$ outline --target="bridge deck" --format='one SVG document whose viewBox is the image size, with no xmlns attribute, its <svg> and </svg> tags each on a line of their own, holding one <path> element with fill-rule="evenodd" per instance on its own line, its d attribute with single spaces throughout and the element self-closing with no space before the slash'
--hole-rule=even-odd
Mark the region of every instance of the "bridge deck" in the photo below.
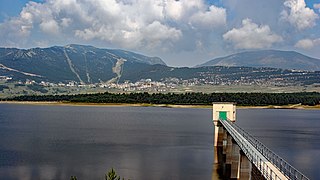
<svg viewBox="0 0 320 180">
<path fill-rule="evenodd" d="M 237 143 L 241 149 L 248 158 L 258 169 L 265 178 L 269 180 L 285 180 L 289 179 L 300 180 L 308 180 L 308 178 L 301 173 L 280 157 L 274 153 L 265 146 L 259 141 L 257 140 L 238 126 L 231 122 L 227 120 L 219 120 L 219 121 L 229 133 L 232 137 Z"/>
</svg>

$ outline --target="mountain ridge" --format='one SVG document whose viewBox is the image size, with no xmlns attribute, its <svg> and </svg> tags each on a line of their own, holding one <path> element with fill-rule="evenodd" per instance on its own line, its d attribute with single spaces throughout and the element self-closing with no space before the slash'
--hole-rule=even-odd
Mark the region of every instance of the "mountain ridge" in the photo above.
<svg viewBox="0 0 320 180">
<path fill-rule="evenodd" d="M 124 63 L 136 63 L 140 64 L 153 65 L 157 64 L 166 65 L 159 57 L 150 57 L 140 54 L 128 51 L 116 49 L 102 49 L 91 46 L 72 44 L 64 46 L 54 46 L 46 48 L 32 48 L 28 49 L 8 48 L 0 48 L 0 75 L 3 76 L 18 77 L 15 79 L 27 79 L 31 74 L 36 75 L 31 78 L 33 79 L 57 82 L 62 81 L 68 82 L 69 81 L 76 81 L 84 84 L 89 83 L 106 82 L 111 80 L 117 82 L 121 76 L 121 68 Z"/>
<path fill-rule="evenodd" d="M 295 83 L 286 77 L 292 77 L 303 84 L 319 83 L 318 77 L 320 72 L 295 71 L 287 71 L 286 68 L 277 67 L 272 69 L 267 67 L 250 67 L 255 65 L 250 64 L 246 67 L 242 64 L 234 68 L 230 68 L 227 66 L 218 65 L 213 67 L 205 66 L 196 68 L 182 67 L 171 67 L 166 65 L 160 58 L 154 57 L 150 57 L 129 51 L 113 49 L 102 49 L 91 46 L 71 44 L 64 46 L 56 46 L 45 48 L 17 49 L 18 48 L 0 48 L 0 79 L 9 79 L 14 82 L 25 82 L 32 81 L 41 82 L 41 81 L 58 84 L 61 82 L 66 84 L 74 82 L 80 84 L 107 84 L 127 82 L 136 82 L 142 79 L 151 79 L 157 81 L 166 81 L 166 79 L 175 78 L 181 80 L 190 80 L 203 83 L 215 84 L 231 82 L 236 82 L 248 79 L 257 79 L 254 83 L 262 81 L 262 79 L 279 78 L 287 78 L 289 83 Z M 277 51 L 265 51 L 266 54 L 273 53 Z M 296 55 L 295 51 L 288 54 L 292 54 Z M 234 55 L 230 55 L 229 58 L 232 59 Z M 305 57 L 301 53 L 300 56 Z"/>
<path fill-rule="evenodd" d="M 257 51 L 247 51 L 233 54 L 226 56 L 213 59 L 201 64 L 194 67 L 213 66 L 234 66 L 255 67 L 266 67 L 286 69 L 306 70 L 311 71 L 320 71 L 320 59 L 313 58 L 302 54 L 295 51 L 268 50 L 261 50 Z"/>
</svg>

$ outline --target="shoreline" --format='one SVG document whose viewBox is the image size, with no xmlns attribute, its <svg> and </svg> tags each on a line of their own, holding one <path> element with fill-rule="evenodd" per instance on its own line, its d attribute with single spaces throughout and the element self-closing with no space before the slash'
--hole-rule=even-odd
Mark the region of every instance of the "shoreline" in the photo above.
<svg viewBox="0 0 320 180">
<path fill-rule="evenodd" d="M 68 102 L 46 101 L 0 101 L 0 104 L 13 104 L 34 105 L 47 105 L 68 106 L 85 106 L 106 107 L 153 107 L 174 108 L 212 108 L 212 106 L 210 105 L 184 105 L 162 104 L 140 104 L 118 103 L 82 103 Z M 277 106 L 273 105 L 263 106 L 237 106 L 237 109 L 293 109 L 316 110 L 320 110 L 320 105 L 312 106 L 310 106 L 297 104 L 295 105 L 289 105 Z"/>
</svg>

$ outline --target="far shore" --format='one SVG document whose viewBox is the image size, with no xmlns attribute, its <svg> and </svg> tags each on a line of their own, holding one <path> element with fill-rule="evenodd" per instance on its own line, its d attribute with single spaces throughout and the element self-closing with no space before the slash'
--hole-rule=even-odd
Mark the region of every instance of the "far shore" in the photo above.
<svg viewBox="0 0 320 180">
<path fill-rule="evenodd" d="M 96 106 L 117 107 L 154 107 L 175 108 L 212 108 L 212 106 L 210 105 L 183 105 L 163 104 L 143 104 L 115 103 L 84 103 L 78 102 L 80 103 L 72 102 L 67 102 L 47 101 L 0 101 L 0 104 L 16 104 L 37 105 L 49 105 L 70 106 Z M 296 105 L 289 105 L 277 106 L 273 105 L 263 106 L 242 106 L 238 105 L 237 108 L 240 109 L 313 109 L 320 110 L 320 105 L 312 106 L 303 105 L 299 104 L 294 104 Z"/>
</svg>

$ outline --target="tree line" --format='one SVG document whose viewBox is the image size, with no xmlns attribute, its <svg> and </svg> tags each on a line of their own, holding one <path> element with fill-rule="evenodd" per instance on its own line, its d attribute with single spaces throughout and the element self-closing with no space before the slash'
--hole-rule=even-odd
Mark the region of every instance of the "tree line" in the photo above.
<svg viewBox="0 0 320 180">
<path fill-rule="evenodd" d="M 122 103 L 135 104 L 139 103 L 144 104 L 162 104 L 185 105 L 210 105 L 214 102 L 236 102 L 238 105 L 249 106 L 284 105 L 295 104 L 310 105 L 312 106 L 320 104 L 320 93 L 314 92 L 285 93 L 207 93 L 183 93 L 185 94 L 177 93 L 153 93 L 151 94 L 146 92 L 142 93 L 114 93 L 104 92 L 106 93 L 87 94 L 65 95 L 27 95 L 1 99 L 3 101 L 55 101 L 64 102 L 87 103 Z"/>
<path fill-rule="evenodd" d="M 105 180 L 125 180 L 125 178 L 124 178 L 120 179 L 122 178 L 118 175 L 117 174 L 113 168 L 105 174 Z M 79 179 L 75 176 L 71 176 L 70 179 L 71 180 L 77 180 Z"/>
</svg>

